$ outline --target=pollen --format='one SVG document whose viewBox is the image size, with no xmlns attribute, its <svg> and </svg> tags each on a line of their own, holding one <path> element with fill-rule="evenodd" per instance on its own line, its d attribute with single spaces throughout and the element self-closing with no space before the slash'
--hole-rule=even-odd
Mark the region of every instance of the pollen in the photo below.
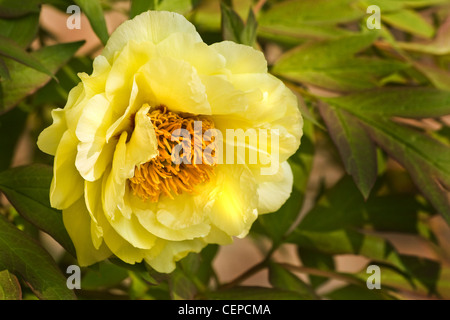
<svg viewBox="0 0 450 320">
<path fill-rule="evenodd" d="M 214 150 L 209 154 L 204 152 L 210 143 L 214 143 L 214 139 L 205 142 L 203 138 L 205 131 L 214 128 L 214 123 L 209 117 L 189 114 L 179 114 L 169 111 L 166 106 L 161 106 L 148 113 L 154 128 L 158 142 L 158 155 L 148 162 L 136 167 L 133 178 L 129 179 L 130 186 L 134 193 L 144 200 L 148 200 L 152 202 L 157 202 L 161 196 L 166 196 L 172 199 L 183 192 L 194 193 L 195 186 L 210 180 L 214 173 Z M 172 157 L 176 144 L 184 147 L 179 155 L 184 161 L 175 162 Z M 178 129 L 184 129 L 189 135 L 178 135 L 173 133 Z M 201 122 L 201 126 L 197 125 Z"/>
</svg>

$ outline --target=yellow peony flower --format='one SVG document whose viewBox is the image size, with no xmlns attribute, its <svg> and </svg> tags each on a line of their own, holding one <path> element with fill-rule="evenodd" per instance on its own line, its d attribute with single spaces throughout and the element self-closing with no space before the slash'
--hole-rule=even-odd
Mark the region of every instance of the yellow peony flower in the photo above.
<svg viewBox="0 0 450 320">
<path fill-rule="evenodd" d="M 62 210 L 64 223 L 75 246 L 79 264 L 84 267 L 114 255 L 130 264 L 144 260 L 158 272 L 172 272 L 176 262 L 191 252 L 198 252 L 209 243 L 226 244 L 232 242 L 233 237 L 244 237 L 259 214 L 276 211 L 290 195 L 293 181 L 292 172 L 286 161 L 299 147 L 302 133 L 302 120 L 294 94 L 279 80 L 268 73 L 266 61 L 262 53 L 250 47 L 226 41 L 208 46 L 204 43 L 192 24 L 176 13 L 148 11 L 121 25 L 111 36 L 101 55 L 95 58 L 92 75 L 79 74 L 81 82 L 71 90 L 65 108 L 52 110 L 53 124 L 42 132 L 37 144 L 42 151 L 55 156 L 50 198 L 52 206 Z M 248 152 L 243 157 L 239 150 Z M 173 156 L 178 149 L 179 158 Z"/>
</svg>

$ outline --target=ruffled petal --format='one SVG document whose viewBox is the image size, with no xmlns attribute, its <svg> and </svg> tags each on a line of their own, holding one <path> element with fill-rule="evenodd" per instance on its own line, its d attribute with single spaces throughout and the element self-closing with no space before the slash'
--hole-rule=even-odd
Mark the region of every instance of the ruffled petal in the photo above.
<svg viewBox="0 0 450 320">
<path fill-rule="evenodd" d="M 133 19 L 125 22 L 118 27 L 113 33 L 109 39 L 102 53 L 109 61 L 112 61 L 115 53 L 122 50 L 123 48 L 129 41 L 134 40 L 138 42 L 151 42 L 156 44 L 167 38 L 170 35 L 177 32 L 188 33 L 194 36 L 198 42 L 202 41 L 193 24 L 191 23 L 181 15 L 173 12 L 169 12 L 161 11 L 157 12 L 153 11 L 147 11 L 137 16 Z"/>
<path fill-rule="evenodd" d="M 107 258 L 111 255 L 111 252 L 106 245 L 102 244 L 97 249 L 93 244 L 90 232 L 91 219 L 83 198 L 81 198 L 69 207 L 63 210 L 63 222 L 75 246 L 78 262 L 80 266 L 87 266 L 103 260 Z"/>
<path fill-rule="evenodd" d="M 37 140 L 37 144 L 40 150 L 48 154 L 52 155 L 56 155 L 57 148 L 64 133 L 67 129 L 65 118 L 65 113 L 64 109 L 58 108 L 52 110 L 51 114 L 53 119 L 53 123 L 48 127 L 42 131 Z"/>
<path fill-rule="evenodd" d="M 67 130 L 62 137 L 56 152 L 53 170 L 53 177 L 50 189 L 50 200 L 52 207 L 59 209 L 66 209 L 83 196 L 84 182 L 75 166 L 76 153 L 78 140 Z"/>
<path fill-rule="evenodd" d="M 140 71 L 145 79 L 147 87 L 142 86 L 138 89 L 153 93 L 154 100 L 149 102 L 153 106 L 157 106 L 164 105 L 174 112 L 183 112 L 195 114 L 211 114 L 211 108 L 207 99 L 205 87 L 194 67 L 185 61 L 181 60 L 177 60 L 169 57 L 160 57 L 149 61 Z"/>
<path fill-rule="evenodd" d="M 206 243 L 199 239 L 194 240 L 178 241 L 167 241 L 161 240 L 158 244 L 155 249 L 150 251 L 146 253 L 145 260 L 152 268 L 159 272 L 165 273 L 169 273 L 173 271 L 176 267 L 175 262 L 179 261 L 190 253 L 193 252 L 199 253 L 206 245 Z"/>
<path fill-rule="evenodd" d="M 212 44 L 211 47 L 226 58 L 226 68 L 232 72 L 236 74 L 243 73 L 267 73 L 267 62 L 262 52 L 256 50 L 251 47 L 240 44 L 230 41 L 224 41 Z"/>
</svg>

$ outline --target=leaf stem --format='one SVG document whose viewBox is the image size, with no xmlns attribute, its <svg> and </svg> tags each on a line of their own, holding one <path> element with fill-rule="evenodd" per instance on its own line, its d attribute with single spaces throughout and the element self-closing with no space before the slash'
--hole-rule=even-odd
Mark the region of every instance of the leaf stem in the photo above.
<svg viewBox="0 0 450 320">
<path fill-rule="evenodd" d="M 240 284 L 241 283 L 255 274 L 264 269 L 267 267 L 271 257 L 276 250 L 277 250 L 278 246 L 272 246 L 270 250 L 267 252 L 266 256 L 263 260 L 252 267 L 243 273 L 233 280 L 227 283 L 225 283 L 219 286 L 219 289 L 228 289 Z"/>
</svg>

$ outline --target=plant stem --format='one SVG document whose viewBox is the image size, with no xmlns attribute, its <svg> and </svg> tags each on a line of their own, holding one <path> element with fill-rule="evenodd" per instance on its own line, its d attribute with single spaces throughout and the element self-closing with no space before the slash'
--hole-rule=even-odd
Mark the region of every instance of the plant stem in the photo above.
<svg viewBox="0 0 450 320">
<path fill-rule="evenodd" d="M 220 286 L 219 285 L 219 289 L 228 289 L 240 284 L 241 283 L 255 274 L 262 270 L 268 266 L 268 263 L 272 255 L 277 248 L 278 247 L 274 246 L 268 252 L 263 260 L 255 265 L 233 280 Z"/>
</svg>

